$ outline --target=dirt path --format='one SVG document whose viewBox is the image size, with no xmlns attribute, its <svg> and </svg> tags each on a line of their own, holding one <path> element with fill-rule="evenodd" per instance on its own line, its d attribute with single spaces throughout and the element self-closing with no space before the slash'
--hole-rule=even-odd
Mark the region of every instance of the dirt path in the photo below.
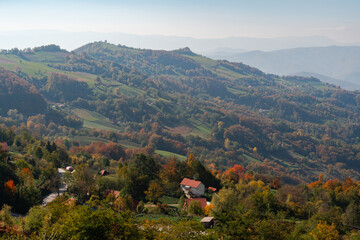
<svg viewBox="0 0 360 240">
<path fill-rule="evenodd" d="M 146 205 L 143 206 L 145 207 L 156 207 L 157 205 L 150 204 L 146 204 Z M 166 204 L 169 206 L 176 207 L 179 205 L 177 204 Z"/>
<path fill-rule="evenodd" d="M 67 187 L 65 183 L 62 182 L 63 172 L 64 174 L 65 170 L 61 168 L 58 168 L 58 172 L 60 176 L 60 180 L 61 182 L 58 193 L 52 193 L 47 196 L 43 199 L 43 205 L 45 206 L 59 196 L 66 192 Z"/>
</svg>

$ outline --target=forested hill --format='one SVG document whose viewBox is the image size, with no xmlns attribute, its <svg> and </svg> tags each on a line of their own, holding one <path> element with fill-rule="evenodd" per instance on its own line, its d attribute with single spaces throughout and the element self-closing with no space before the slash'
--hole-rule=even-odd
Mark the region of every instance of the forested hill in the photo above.
<svg viewBox="0 0 360 240">
<path fill-rule="evenodd" d="M 185 158 L 192 152 L 202 161 L 214 170 L 219 169 L 223 170 L 235 164 L 246 166 L 247 170 L 279 176 L 285 182 L 296 183 L 316 178 L 322 172 L 326 178 L 343 178 L 350 177 L 359 178 L 360 160 L 359 133 L 360 93 L 343 90 L 332 85 L 325 84 L 314 78 L 294 77 L 284 77 L 266 74 L 257 69 L 241 63 L 213 60 L 194 53 L 188 48 L 171 51 L 136 49 L 104 42 L 94 42 L 86 45 L 72 52 L 67 52 L 54 45 L 32 49 L 3 51 L 0 55 L 0 66 L 12 71 L 16 68 L 15 75 L 20 76 L 35 87 L 52 105 L 53 112 L 45 113 L 45 121 L 39 122 L 45 127 L 35 133 L 45 137 L 66 139 L 69 144 L 88 144 L 93 141 L 109 141 L 122 143 L 128 149 L 128 153 L 146 151 L 157 156 Z M 58 121 L 54 128 L 54 114 L 62 116 L 65 121 Z M 17 124 L 36 124 L 36 119 L 31 118 Z"/>
<path fill-rule="evenodd" d="M 44 98 L 41 96 L 36 88 L 25 80 L 17 76 L 12 72 L 0 67 L 0 114 L 5 115 L 9 109 L 17 109 L 21 112 L 28 114 L 34 114 L 44 112 L 46 108 L 46 104 Z"/>
</svg>

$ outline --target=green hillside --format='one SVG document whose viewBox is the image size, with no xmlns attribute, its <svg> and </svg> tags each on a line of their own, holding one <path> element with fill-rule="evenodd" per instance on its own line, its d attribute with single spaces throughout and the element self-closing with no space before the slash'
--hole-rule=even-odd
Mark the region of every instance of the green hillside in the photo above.
<svg viewBox="0 0 360 240">
<path fill-rule="evenodd" d="M 171 51 L 136 49 L 104 42 L 94 42 L 86 45 L 70 53 L 52 45 L 24 51 L 11 50 L 0 53 L 0 66 L 12 71 L 32 85 L 44 96 L 49 103 L 64 107 L 58 107 L 48 113 L 44 111 L 45 130 L 38 132 L 52 139 L 68 136 L 70 140 L 81 139 L 82 144 L 89 143 L 98 136 L 103 141 L 113 141 L 122 142 L 132 151 L 141 151 L 154 152 L 166 157 L 173 156 L 187 156 L 190 152 L 198 155 L 204 163 L 211 164 L 220 169 L 224 169 L 235 164 L 240 164 L 251 170 L 279 176 L 285 181 L 295 183 L 314 179 L 320 172 L 329 177 L 345 178 L 349 175 L 358 179 L 360 170 L 358 138 L 360 132 L 359 113 L 360 96 L 358 92 L 346 91 L 321 82 L 315 78 L 278 76 L 264 73 L 257 69 L 241 63 L 213 60 L 192 52 L 187 48 Z M 54 130 L 49 128 L 51 122 L 65 126 Z M 27 118 L 22 123 L 29 125 Z M 56 120 L 60 115 L 62 120 Z"/>
</svg>

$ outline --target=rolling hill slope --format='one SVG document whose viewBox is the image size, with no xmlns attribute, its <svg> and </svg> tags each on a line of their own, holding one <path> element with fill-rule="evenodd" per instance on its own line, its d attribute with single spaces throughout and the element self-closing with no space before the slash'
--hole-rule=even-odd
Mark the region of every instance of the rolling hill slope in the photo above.
<svg viewBox="0 0 360 240">
<path fill-rule="evenodd" d="M 347 91 L 322 82 L 318 79 L 294 76 L 284 77 L 265 73 L 257 69 L 241 63 L 214 60 L 194 53 L 188 48 L 169 51 L 138 49 L 102 42 L 94 42 L 86 45 L 71 53 L 58 49 L 43 47 L 38 50 L 2 53 L 0 65 L 17 70 L 17 74 L 32 84 L 50 100 L 66 106 L 62 113 L 82 119 L 84 123 L 83 128 L 78 127 L 70 131 L 74 139 L 92 139 L 96 136 L 113 141 L 123 142 L 138 149 L 142 147 L 147 151 L 153 150 L 167 156 L 185 156 L 192 152 L 204 162 L 217 168 L 223 169 L 234 164 L 242 164 L 250 170 L 280 176 L 284 181 L 294 183 L 315 178 L 320 172 L 326 176 L 344 178 L 348 176 L 359 178 L 360 163 L 359 159 L 360 153 L 358 134 L 360 133 L 360 92 Z M 95 128 L 103 132 L 95 134 Z"/>
</svg>

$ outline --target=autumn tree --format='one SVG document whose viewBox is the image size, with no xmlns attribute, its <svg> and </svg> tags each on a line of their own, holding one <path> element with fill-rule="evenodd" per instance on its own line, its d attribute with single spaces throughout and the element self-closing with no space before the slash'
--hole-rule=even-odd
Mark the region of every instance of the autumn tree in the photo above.
<svg viewBox="0 0 360 240">
<path fill-rule="evenodd" d="M 156 204 L 159 200 L 164 194 L 164 190 L 160 183 L 157 181 L 152 181 L 149 186 L 147 191 L 145 191 L 146 197 L 149 201 L 151 201 Z"/>
<path fill-rule="evenodd" d="M 347 226 L 353 228 L 359 228 L 360 226 L 360 213 L 359 204 L 355 203 L 356 202 L 351 202 L 347 207 L 345 211 L 344 218 L 344 222 L 346 225 Z"/>
<path fill-rule="evenodd" d="M 310 234 L 315 240 L 336 240 L 341 239 L 339 234 L 334 224 L 329 225 L 325 222 L 320 221 L 316 227 Z"/>
<path fill-rule="evenodd" d="M 190 153 L 190 155 L 188 159 L 188 164 L 190 165 L 195 161 L 195 157 L 193 153 Z"/>
<path fill-rule="evenodd" d="M 4 185 L 4 189 L 5 191 L 8 195 L 9 196 L 14 196 L 14 195 L 16 192 L 16 187 L 13 180 L 11 180 L 7 181 Z"/>
<path fill-rule="evenodd" d="M 92 171 L 89 166 L 85 164 L 81 164 L 74 170 L 76 170 L 73 174 L 72 173 L 73 177 L 70 184 L 68 188 L 70 192 L 74 193 L 78 196 L 80 201 L 84 201 L 88 199 L 90 197 L 94 187 L 95 182 L 94 175 Z"/>
<path fill-rule="evenodd" d="M 191 201 L 187 207 L 187 210 L 188 214 L 193 215 L 203 215 L 204 213 L 204 211 L 202 207 L 201 208 L 201 203 L 197 201 Z"/>
<path fill-rule="evenodd" d="M 239 182 L 240 179 L 243 179 L 245 173 L 245 169 L 240 165 L 235 164 L 233 167 L 228 169 L 225 174 L 227 178 L 231 181 L 234 181 L 235 183 Z"/>
<path fill-rule="evenodd" d="M 11 206 L 5 204 L 0 211 L 0 221 L 4 222 L 7 226 L 12 226 L 14 224 L 14 220 L 11 213 Z"/>
</svg>

